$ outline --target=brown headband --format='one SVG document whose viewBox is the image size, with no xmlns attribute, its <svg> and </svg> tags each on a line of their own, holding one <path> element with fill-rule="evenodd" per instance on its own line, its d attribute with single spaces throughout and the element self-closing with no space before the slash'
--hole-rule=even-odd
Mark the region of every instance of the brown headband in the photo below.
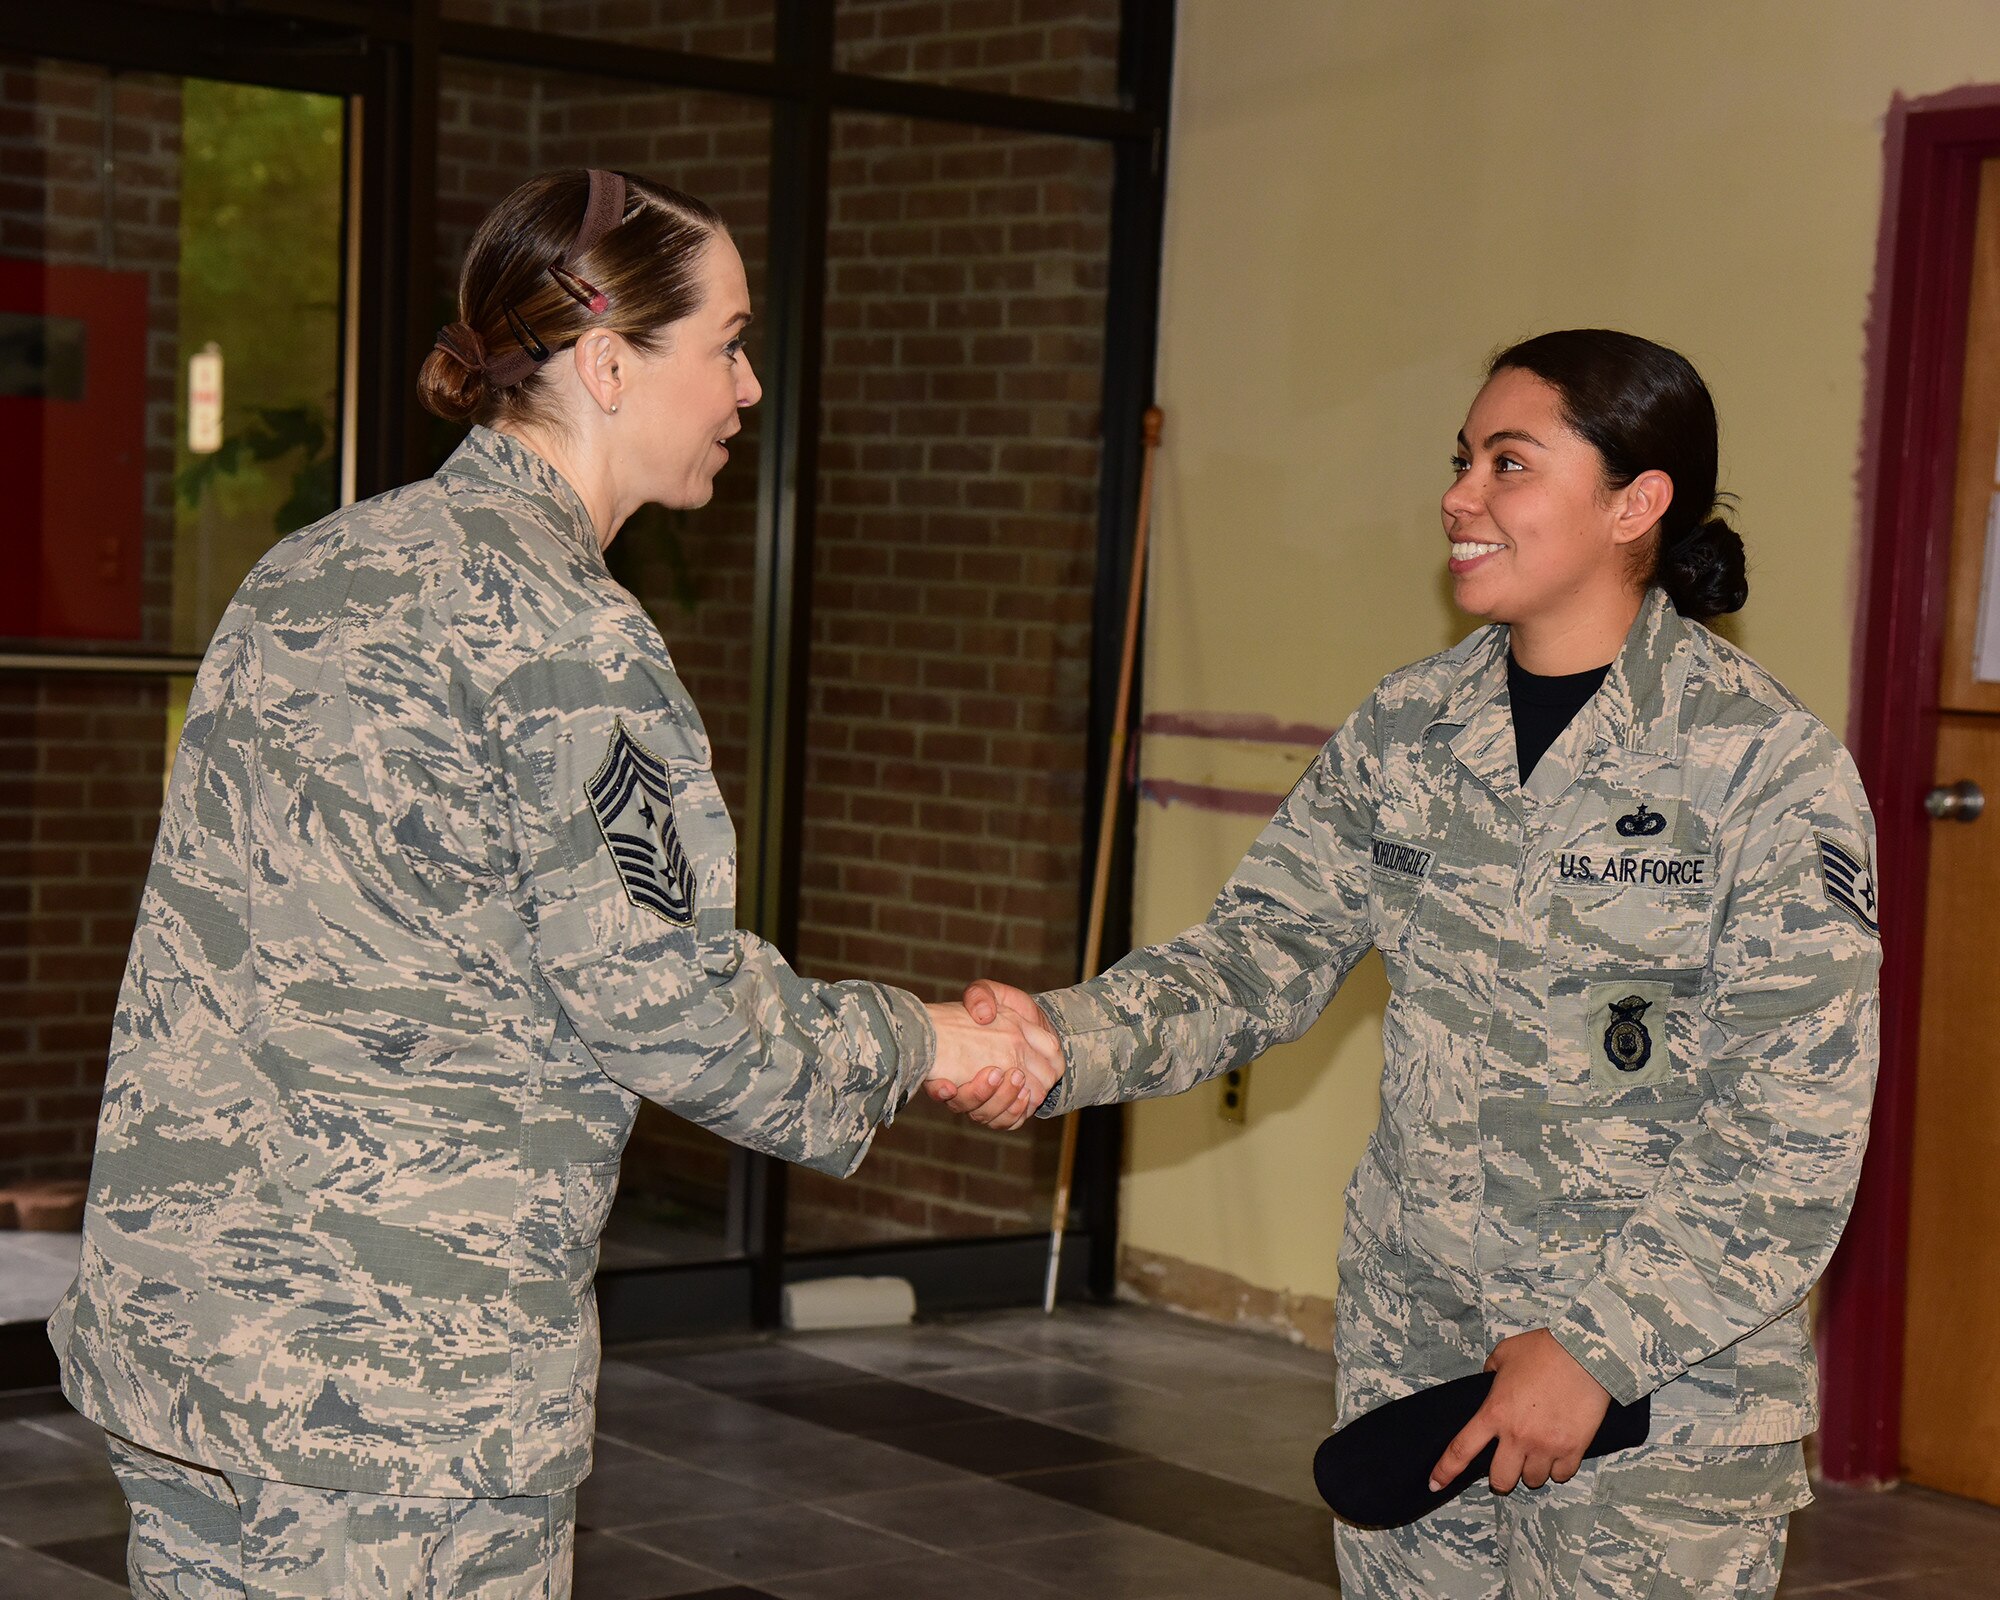
<svg viewBox="0 0 2000 1600">
<path fill-rule="evenodd" d="M 614 171 L 588 169 L 589 190 L 584 216 L 574 241 L 563 254 L 546 269 L 558 286 L 593 314 L 601 314 L 608 306 L 604 295 L 568 268 L 623 220 L 627 194 L 625 177 Z M 519 349 L 472 364 L 441 334 L 436 346 L 485 376 L 491 388 L 509 388 L 532 374 L 552 352 L 509 303 L 502 310 Z"/>
</svg>

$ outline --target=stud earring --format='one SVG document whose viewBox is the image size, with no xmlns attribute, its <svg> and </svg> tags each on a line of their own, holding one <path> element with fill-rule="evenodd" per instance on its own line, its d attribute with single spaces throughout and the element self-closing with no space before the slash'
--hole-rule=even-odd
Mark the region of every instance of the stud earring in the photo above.
<svg viewBox="0 0 2000 1600">
<path fill-rule="evenodd" d="M 618 402 L 613 402 L 609 408 L 611 413 L 615 414 L 618 409 Z"/>
</svg>

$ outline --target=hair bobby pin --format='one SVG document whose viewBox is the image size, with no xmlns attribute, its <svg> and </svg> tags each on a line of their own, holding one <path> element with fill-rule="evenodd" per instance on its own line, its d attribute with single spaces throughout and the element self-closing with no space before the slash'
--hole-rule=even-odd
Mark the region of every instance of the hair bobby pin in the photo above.
<svg viewBox="0 0 2000 1600">
<path fill-rule="evenodd" d="M 564 292 L 593 314 L 600 315 L 609 307 L 607 297 L 586 280 L 559 264 L 551 264 L 547 269 L 549 275 Z"/>
<path fill-rule="evenodd" d="M 520 315 L 510 302 L 503 305 L 503 316 L 509 329 L 525 353 L 536 363 L 546 360 L 550 353 L 549 349 Z"/>
<path fill-rule="evenodd" d="M 590 168 L 588 198 L 584 217 L 575 240 L 566 252 L 546 269 L 554 282 L 594 316 L 608 309 L 608 297 L 569 268 L 569 263 L 585 253 L 622 220 L 628 188 L 619 173 Z M 466 364 L 483 373 L 492 389 L 504 389 L 519 383 L 534 373 L 552 354 L 548 346 L 509 301 L 502 304 L 503 320 L 520 349 Z M 440 346 L 462 361 L 465 355 L 440 336 Z"/>
</svg>

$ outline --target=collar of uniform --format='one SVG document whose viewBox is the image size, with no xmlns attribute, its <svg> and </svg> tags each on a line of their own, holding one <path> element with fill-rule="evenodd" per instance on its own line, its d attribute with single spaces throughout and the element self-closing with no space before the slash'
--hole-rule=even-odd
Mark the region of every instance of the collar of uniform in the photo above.
<svg viewBox="0 0 2000 1600">
<path fill-rule="evenodd" d="M 457 475 L 521 492 L 537 507 L 553 530 L 582 546 L 602 564 L 603 557 L 590 516 L 579 494 L 553 466 L 514 437 L 477 425 L 439 470 L 438 476 Z"/>
<path fill-rule="evenodd" d="M 1458 672 L 1428 725 L 1427 730 L 1443 726 L 1466 727 L 1478 711 L 1505 691 L 1509 630 L 1504 626 L 1488 625 L 1469 636 L 1450 652 L 1458 663 Z"/>
<path fill-rule="evenodd" d="M 1661 590 L 1651 587 L 1611 672 L 1583 714 L 1601 717 L 1605 734 L 1628 749 L 1671 755 L 1678 736 L 1678 713 L 1689 664 L 1690 631 Z M 1467 638 L 1455 651 L 1460 669 L 1426 728 L 1467 727 L 1479 711 L 1505 691 L 1509 630 L 1504 626 L 1487 626 Z"/>
<path fill-rule="evenodd" d="M 1692 644 L 1690 630 L 1661 589 L 1652 587 L 1596 700 L 1607 736 L 1627 749 L 1665 756 L 1674 755 L 1679 737 L 1679 710 L 1689 667 Z"/>
</svg>

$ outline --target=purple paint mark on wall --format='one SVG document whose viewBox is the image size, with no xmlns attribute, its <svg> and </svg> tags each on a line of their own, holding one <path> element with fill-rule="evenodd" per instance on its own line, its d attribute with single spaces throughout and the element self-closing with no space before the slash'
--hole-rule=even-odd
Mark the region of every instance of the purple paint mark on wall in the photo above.
<svg viewBox="0 0 2000 1600">
<path fill-rule="evenodd" d="M 1141 726 L 1145 734 L 1317 747 L 1322 746 L 1337 730 L 1308 723 L 1283 722 L 1265 713 L 1156 712 L 1146 716 Z"/>
<path fill-rule="evenodd" d="M 1164 807 L 1185 805 L 1195 809 L 1224 814 L 1269 818 L 1286 797 L 1281 794 L 1189 783 L 1168 779 L 1146 779 L 1140 785 L 1140 796 Z"/>
</svg>

